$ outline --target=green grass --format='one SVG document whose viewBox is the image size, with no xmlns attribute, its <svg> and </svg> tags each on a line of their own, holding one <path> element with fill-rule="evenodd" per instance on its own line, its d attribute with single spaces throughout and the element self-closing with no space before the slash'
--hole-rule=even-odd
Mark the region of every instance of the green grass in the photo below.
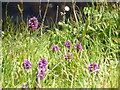
<svg viewBox="0 0 120 90">
<path fill-rule="evenodd" d="M 118 21 L 119 16 L 118 15 L 118 3 L 112 3 L 116 7 L 112 8 L 111 6 L 107 5 L 104 3 L 101 4 L 97 4 L 97 5 L 96 9 L 94 6 L 90 8 L 84 8 L 83 13 L 85 14 L 89 14 L 89 16 L 84 19 L 79 14 L 78 19 L 79 23 L 74 22 L 70 20 L 69 19 L 67 23 L 61 22 L 60 21 L 59 25 L 62 26 L 62 31 L 57 27 L 55 27 L 49 30 L 45 31 L 43 28 L 44 34 L 40 36 L 36 35 L 40 29 L 39 27 L 36 31 L 34 31 L 28 30 L 28 26 L 26 23 L 22 23 L 19 25 L 14 25 L 9 17 L 6 26 L 4 27 L 4 31 L 2 31 L 2 67 L 2 75 L 0 78 L 2 77 L 1 82 L 3 88 L 16 88 L 22 87 L 24 83 L 28 83 L 30 88 L 33 88 L 38 84 L 35 82 L 37 69 L 37 64 L 39 63 L 40 59 L 45 58 L 49 61 L 46 73 L 45 79 L 41 81 L 38 85 L 39 87 L 44 88 L 117 88 L 118 86 L 118 52 L 120 52 L 119 48 L 120 42 L 119 34 L 120 30 L 118 26 L 119 22 Z M 94 72 L 90 73 L 88 69 L 89 65 L 94 62 L 96 62 L 99 66 L 98 75 Z M 28 59 L 32 64 L 32 66 L 29 70 L 25 71 L 22 65 L 24 60 L 24 59 Z M 76 42 L 81 43 L 83 48 L 81 53 L 74 50 L 74 45 Z M 64 54 L 65 55 L 69 52 L 70 52 L 74 55 L 74 59 L 70 61 L 65 60 Z M 51 48 L 54 44 L 58 45 L 60 47 L 60 51 L 58 52 L 53 52 Z M 66 41 L 68 41 L 73 42 L 69 51 L 64 45 Z M 32 36 L 27 36 L 31 33 Z"/>
</svg>

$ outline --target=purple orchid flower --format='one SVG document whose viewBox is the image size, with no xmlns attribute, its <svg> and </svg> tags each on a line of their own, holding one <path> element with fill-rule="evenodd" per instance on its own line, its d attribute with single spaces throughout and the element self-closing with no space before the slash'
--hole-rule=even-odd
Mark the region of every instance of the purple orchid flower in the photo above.
<svg viewBox="0 0 120 90">
<path fill-rule="evenodd" d="M 32 28 L 32 30 L 36 30 L 38 27 L 38 21 L 36 17 L 32 17 L 34 18 L 30 18 L 29 21 L 29 28 Z"/>
<path fill-rule="evenodd" d="M 53 45 L 51 49 L 56 51 L 57 53 L 59 51 L 59 47 L 57 45 Z"/>
<path fill-rule="evenodd" d="M 91 63 L 89 67 L 89 71 L 91 72 L 98 69 L 98 64 L 94 63 Z"/>
<path fill-rule="evenodd" d="M 73 55 L 70 53 L 67 54 L 69 55 L 65 55 L 65 59 L 67 60 L 72 59 L 74 59 L 74 55 Z"/>
<path fill-rule="evenodd" d="M 75 44 L 74 49 L 76 49 L 80 51 L 82 51 L 82 45 L 78 43 L 76 43 L 76 46 Z"/>
<path fill-rule="evenodd" d="M 22 64 L 24 68 L 24 69 L 28 69 L 32 66 L 30 61 L 26 60 L 25 59 L 23 64 Z"/>
<path fill-rule="evenodd" d="M 71 42 L 67 41 L 65 45 L 63 46 L 66 46 L 69 50 L 70 48 L 70 46 Z"/>
</svg>

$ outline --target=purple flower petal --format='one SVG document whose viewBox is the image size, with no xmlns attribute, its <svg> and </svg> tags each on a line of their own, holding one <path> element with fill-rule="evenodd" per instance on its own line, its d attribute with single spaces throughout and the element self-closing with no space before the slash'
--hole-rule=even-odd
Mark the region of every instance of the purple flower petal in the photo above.
<svg viewBox="0 0 120 90">
<path fill-rule="evenodd" d="M 56 51 L 57 53 L 59 51 L 59 47 L 57 45 L 53 45 L 51 49 Z"/>
<path fill-rule="evenodd" d="M 66 46 L 69 50 L 70 48 L 70 46 L 71 42 L 67 41 L 65 45 L 63 46 Z"/>
<path fill-rule="evenodd" d="M 32 30 L 36 30 L 38 27 L 38 22 L 37 18 L 33 17 L 34 18 L 30 18 L 28 22 L 29 24 L 29 28 L 32 28 Z"/>
<path fill-rule="evenodd" d="M 73 59 L 74 59 L 74 56 L 70 53 L 68 53 L 69 56 Z"/>
<path fill-rule="evenodd" d="M 48 63 L 48 61 L 44 58 L 42 59 L 41 59 L 38 65 L 39 68 L 46 68 Z"/>
<path fill-rule="evenodd" d="M 74 55 L 73 55 L 70 53 L 67 54 L 69 55 L 65 55 L 65 59 L 67 60 L 72 59 L 74 59 Z"/>
<path fill-rule="evenodd" d="M 75 44 L 74 49 L 79 49 L 77 50 L 82 51 L 82 45 L 78 43 L 76 43 L 76 46 Z"/>
<path fill-rule="evenodd" d="M 28 69 L 32 66 L 30 62 L 31 61 L 26 60 L 25 59 L 23 64 L 22 64 L 24 68 L 24 69 Z"/>
<path fill-rule="evenodd" d="M 91 72 L 98 69 L 98 64 L 94 63 L 91 63 L 89 67 L 89 71 Z"/>
<path fill-rule="evenodd" d="M 28 84 L 26 83 L 21 87 L 23 88 L 27 88 L 28 86 Z"/>
<path fill-rule="evenodd" d="M 43 60 L 42 58 L 38 64 L 39 69 L 37 73 L 36 74 L 36 81 L 38 82 L 39 77 L 41 81 L 42 80 L 43 80 L 46 73 L 46 69 L 48 62 L 44 57 Z"/>
<path fill-rule="evenodd" d="M 69 59 L 68 55 L 65 55 L 65 59 L 68 60 Z"/>
<path fill-rule="evenodd" d="M 46 73 L 45 74 L 45 69 L 39 69 L 36 75 L 36 80 L 37 82 L 39 77 L 41 81 L 42 80 L 43 80 Z"/>
</svg>

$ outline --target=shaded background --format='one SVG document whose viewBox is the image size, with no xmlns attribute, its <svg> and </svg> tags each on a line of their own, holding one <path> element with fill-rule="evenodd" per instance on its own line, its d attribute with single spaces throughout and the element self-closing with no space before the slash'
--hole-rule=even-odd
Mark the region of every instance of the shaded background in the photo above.
<svg viewBox="0 0 120 90">
<path fill-rule="evenodd" d="M 5 23 L 6 13 L 7 10 L 7 15 L 9 16 L 13 16 L 13 22 L 20 22 L 21 20 L 22 15 L 23 17 L 23 18 L 25 21 L 30 18 L 35 16 L 36 17 L 38 18 L 39 22 L 41 22 L 43 18 L 46 8 L 47 4 L 47 2 L 8 2 L 10 3 L 6 2 L 2 2 L 2 18 Z M 57 16 L 57 22 L 62 20 L 62 17 L 61 12 L 65 12 L 66 14 L 66 18 L 70 18 L 68 17 L 73 16 L 73 10 L 72 6 L 73 8 L 72 2 L 50 2 L 48 6 L 47 15 L 46 13 L 45 23 L 43 24 L 48 25 L 52 23 L 55 23 L 56 21 L 56 14 Z M 91 6 L 91 2 L 78 2 L 76 3 L 76 7 L 77 11 L 79 8 L 79 11 L 77 12 L 79 12 L 85 7 L 89 5 L 90 6 Z M 18 8 L 18 4 L 23 10 L 23 14 L 21 15 L 19 10 Z M 66 6 L 67 6 L 71 9 L 69 11 L 65 11 L 64 8 Z"/>
</svg>

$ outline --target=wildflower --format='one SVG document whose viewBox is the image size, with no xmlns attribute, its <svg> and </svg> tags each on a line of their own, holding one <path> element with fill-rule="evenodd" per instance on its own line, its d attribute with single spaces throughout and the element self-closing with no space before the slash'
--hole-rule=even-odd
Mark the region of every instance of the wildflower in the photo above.
<svg viewBox="0 0 120 90">
<path fill-rule="evenodd" d="M 40 80 L 43 80 L 46 73 L 44 68 L 40 69 L 39 69 L 36 75 L 36 80 L 37 82 L 40 77 Z"/>
<path fill-rule="evenodd" d="M 48 63 L 48 61 L 44 58 L 42 59 L 41 59 L 38 65 L 39 68 L 46 68 Z"/>
<path fill-rule="evenodd" d="M 98 64 L 94 63 L 91 63 L 89 67 L 89 71 L 91 72 L 98 69 Z"/>
<path fill-rule="evenodd" d="M 66 46 L 69 50 L 70 48 L 70 46 L 71 42 L 67 41 L 65 45 L 63 46 Z"/>
<path fill-rule="evenodd" d="M 65 55 L 65 59 L 67 60 L 72 59 L 74 59 L 74 56 L 70 53 L 67 54 L 69 55 Z"/>
<path fill-rule="evenodd" d="M 51 49 L 56 51 L 57 53 L 59 51 L 59 47 L 57 45 L 53 45 Z"/>
<path fill-rule="evenodd" d="M 76 46 L 75 44 L 74 49 L 79 49 L 77 50 L 82 51 L 82 45 L 78 43 L 76 43 Z"/>
<path fill-rule="evenodd" d="M 43 81 L 46 71 L 45 73 L 48 62 L 44 57 L 43 59 L 41 59 L 38 65 L 39 69 L 36 75 L 36 81 L 38 82 L 39 77 L 41 81 L 42 79 Z"/>
<path fill-rule="evenodd" d="M 2 88 L 0 88 L 0 90 L 2 90 Z"/>
<path fill-rule="evenodd" d="M 23 64 L 22 64 L 24 68 L 24 69 L 28 69 L 32 66 L 30 62 L 31 61 L 26 60 L 25 59 Z"/>
<path fill-rule="evenodd" d="M 38 22 L 37 18 L 33 17 L 34 18 L 30 18 L 29 21 L 29 28 L 32 28 L 32 30 L 36 30 L 38 27 Z"/>
<path fill-rule="evenodd" d="M 23 88 L 27 88 L 28 86 L 28 84 L 26 83 L 21 87 Z"/>
</svg>

